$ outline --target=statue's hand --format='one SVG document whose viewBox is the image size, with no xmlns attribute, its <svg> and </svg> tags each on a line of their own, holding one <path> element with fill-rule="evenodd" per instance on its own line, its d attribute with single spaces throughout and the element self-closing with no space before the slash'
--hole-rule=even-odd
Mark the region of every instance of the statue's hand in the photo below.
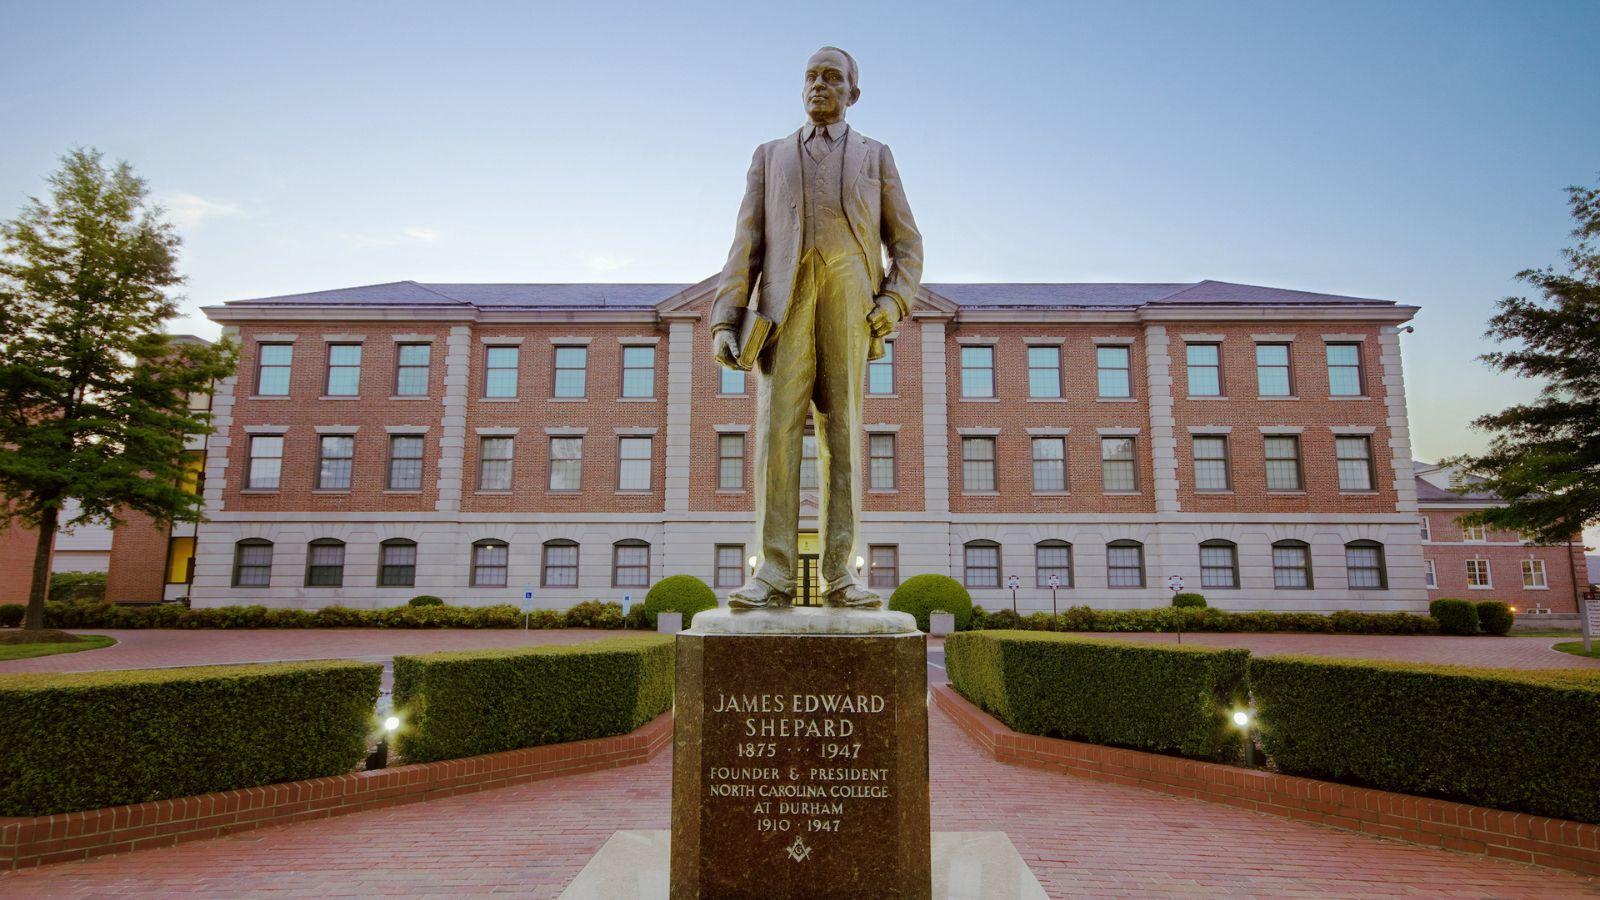
<svg viewBox="0 0 1600 900">
<path fill-rule="evenodd" d="M 730 367 L 736 367 L 738 356 L 737 338 L 731 331 L 721 330 L 714 336 L 714 355 L 717 359 Z"/>
<path fill-rule="evenodd" d="M 899 308 L 892 297 L 884 296 L 878 298 L 875 302 L 875 307 L 868 317 L 869 324 L 875 337 L 881 338 L 886 337 L 892 332 L 899 318 Z"/>
</svg>

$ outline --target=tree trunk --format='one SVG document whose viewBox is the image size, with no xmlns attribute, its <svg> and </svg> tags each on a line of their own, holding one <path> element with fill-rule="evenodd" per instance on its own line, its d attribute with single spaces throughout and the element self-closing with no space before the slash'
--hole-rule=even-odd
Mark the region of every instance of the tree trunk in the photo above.
<svg viewBox="0 0 1600 900">
<path fill-rule="evenodd" d="M 54 543 L 58 524 L 59 509 L 53 505 L 46 508 L 39 524 L 31 585 L 23 629 L 41 629 L 45 627 L 45 605 L 48 594 Z"/>
</svg>

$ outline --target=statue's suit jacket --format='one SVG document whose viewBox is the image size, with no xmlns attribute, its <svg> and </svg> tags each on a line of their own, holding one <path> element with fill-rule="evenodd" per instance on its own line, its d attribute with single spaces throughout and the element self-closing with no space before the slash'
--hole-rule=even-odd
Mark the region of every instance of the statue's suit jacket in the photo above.
<svg viewBox="0 0 1600 900">
<path fill-rule="evenodd" d="M 801 129 L 786 137 L 762 144 L 755 151 L 747 177 L 746 191 L 738 213 L 735 237 L 716 292 L 711 318 L 713 330 L 723 325 L 737 329 L 745 308 L 755 293 L 756 309 L 781 326 L 793 292 L 803 240 L 803 194 L 801 163 Z M 892 297 L 904 317 L 920 284 L 923 261 L 922 243 L 889 147 L 850 128 L 846 138 L 842 175 L 842 204 L 880 296 Z M 861 310 L 864 318 L 872 309 Z"/>
</svg>

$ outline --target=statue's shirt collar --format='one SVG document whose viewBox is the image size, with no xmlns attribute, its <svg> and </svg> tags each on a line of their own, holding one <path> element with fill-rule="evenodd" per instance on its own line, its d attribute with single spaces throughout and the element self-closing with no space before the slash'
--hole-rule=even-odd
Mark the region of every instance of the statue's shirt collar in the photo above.
<svg viewBox="0 0 1600 900">
<path fill-rule="evenodd" d="M 849 127 L 843 120 L 823 126 L 818 126 L 809 121 L 805 122 L 799 131 L 802 142 L 809 141 L 819 130 L 825 133 L 830 142 L 836 142 L 844 137 L 848 133 Z"/>
</svg>

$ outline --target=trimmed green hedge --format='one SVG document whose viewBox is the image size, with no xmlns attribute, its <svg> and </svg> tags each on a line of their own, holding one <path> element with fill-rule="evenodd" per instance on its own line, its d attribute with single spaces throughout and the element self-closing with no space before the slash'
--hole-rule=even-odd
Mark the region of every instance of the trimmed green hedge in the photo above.
<svg viewBox="0 0 1600 900">
<path fill-rule="evenodd" d="M 405 605 L 379 609 L 356 609 L 331 605 L 315 611 L 300 609 L 271 609 L 257 605 L 190 609 L 178 604 L 132 607 L 98 603 L 90 604 L 47 603 L 46 626 L 53 628 L 220 628 L 522 628 L 525 616 L 517 606 L 507 604 L 479 607 Z M 528 618 L 530 628 L 622 628 L 623 620 L 620 604 L 587 600 L 567 610 L 534 610 Z"/>
<path fill-rule="evenodd" d="M 1477 602 L 1476 607 L 1479 624 L 1484 632 L 1491 635 L 1503 636 L 1509 633 L 1514 623 L 1514 616 L 1509 605 L 1502 601 L 1490 600 Z"/>
<path fill-rule="evenodd" d="M 1203 594 L 1192 592 L 1181 592 L 1174 594 L 1171 605 L 1178 608 L 1207 608 L 1207 603 Z"/>
<path fill-rule="evenodd" d="M 51 573 L 46 600 L 63 602 L 84 601 L 104 601 L 108 576 L 107 572 L 64 571 Z"/>
<path fill-rule="evenodd" d="M 20 604 L 0 604 L 0 627 L 19 627 L 25 619 L 26 607 Z"/>
<path fill-rule="evenodd" d="M 1251 688 L 1257 703 L 1261 745 L 1272 762 L 1283 772 L 1587 822 L 1600 822 L 1600 674 L 1589 670 L 1515 671 L 1289 656 L 1252 658 L 1250 665 Z"/>
<path fill-rule="evenodd" d="M 684 627 L 688 627 L 696 613 L 718 606 L 715 592 L 700 579 L 690 575 L 680 574 L 664 578 L 649 589 L 643 604 L 643 621 L 649 629 L 657 627 L 657 615 L 662 612 L 677 612 L 682 614 Z"/>
<path fill-rule="evenodd" d="M 1227 716 L 1246 699 L 1247 650 L 1144 644 L 1063 635 L 1008 631 L 958 633 L 945 639 L 947 673 L 958 691 L 1016 731 L 1213 760 L 1230 760 L 1239 752 L 1242 743 Z"/>
<path fill-rule="evenodd" d="M 395 744 L 407 762 L 425 762 L 627 733 L 672 707 L 674 642 L 670 636 L 646 635 L 568 645 L 453 652 L 394 658 L 394 703 L 402 724 Z"/>
<path fill-rule="evenodd" d="M 323 662 L 114 671 L 67 674 L 0 676 L 0 815 L 34 816 L 186 796 L 352 772 L 366 752 L 383 666 L 342 660 Z"/>
<path fill-rule="evenodd" d="M 1021 618 L 1009 610 L 989 612 L 978 606 L 974 610 L 970 626 L 973 630 L 1017 629 L 1035 631 L 1094 632 L 1170 632 L 1180 630 L 1194 632 L 1291 632 L 1339 634 L 1439 634 L 1439 623 L 1432 618 L 1400 612 L 1374 613 L 1340 611 L 1327 615 L 1315 613 L 1229 612 L 1213 608 L 1187 608 L 1175 607 L 1127 610 L 1100 610 L 1085 606 L 1074 606 L 1055 616 L 1040 611 Z"/>
<path fill-rule="evenodd" d="M 930 631 L 930 613 L 936 611 L 952 613 L 957 631 L 970 628 L 974 610 L 970 594 L 964 585 L 949 576 L 937 574 L 920 574 L 907 579 L 895 589 L 888 601 L 888 609 L 910 613 L 916 618 L 918 626 L 924 632 Z"/>
<path fill-rule="evenodd" d="M 1449 635 L 1476 635 L 1479 624 L 1477 607 L 1470 601 L 1454 598 L 1441 598 L 1432 601 L 1429 606 L 1429 615 L 1439 623 L 1441 633 Z"/>
</svg>

